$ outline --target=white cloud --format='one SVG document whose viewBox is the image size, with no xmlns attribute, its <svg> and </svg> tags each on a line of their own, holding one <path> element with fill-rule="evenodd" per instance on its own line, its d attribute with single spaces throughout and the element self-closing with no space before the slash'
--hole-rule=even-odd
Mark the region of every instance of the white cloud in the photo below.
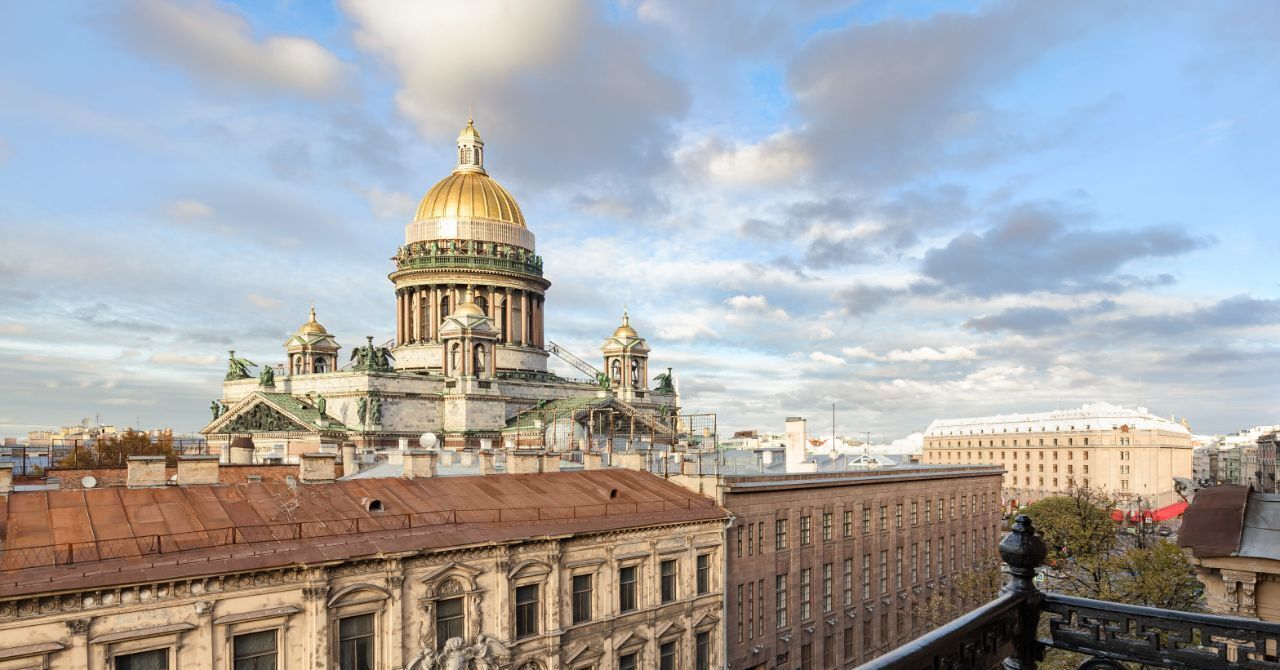
<svg viewBox="0 0 1280 670">
<path fill-rule="evenodd" d="M 365 194 L 376 217 L 386 220 L 397 220 L 408 221 L 414 212 L 415 199 L 406 193 L 395 191 L 385 191 L 375 186 L 366 190 Z"/>
<path fill-rule="evenodd" d="M 930 347 L 922 347 L 909 350 L 896 349 L 891 351 L 885 358 L 890 361 L 909 362 L 925 362 L 973 360 L 978 358 L 977 352 L 971 348 L 960 346 L 948 346 L 940 350 Z"/>
<path fill-rule="evenodd" d="M 861 358 L 875 360 L 879 358 L 878 355 L 861 346 L 854 347 L 847 347 L 842 349 L 842 354 L 849 358 Z"/>
<path fill-rule="evenodd" d="M 725 303 L 737 311 L 764 315 L 770 318 L 785 320 L 790 318 L 789 314 L 781 308 L 771 309 L 767 297 L 763 295 L 737 295 L 725 300 Z"/>
<path fill-rule="evenodd" d="M 165 213 L 172 219 L 187 221 L 208 218 L 214 214 L 214 209 L 206 203 L 192 199 L 181 199 L 172 202 L 165 207 Z"/>
<path fill-rule="evenodd" d="M 196 367 L 204 367 L 214 365 L 219 358 L 215 355 L 197 355 L 180 353 L 179 352 L 160 352 L 153 354 L 150 358 L 150 362 L 161 365 L 166 365 Z"/>
<path fill-rule="evenodd" d="M 332 53 L 313 40 L 291 36 L 277 36 L 255 39 L 251 25 L 241 16 L 206 0 L 180 4 L 163 0 L 134 0 L 109 21 L 131 44 L 143 52 L 183 66 L 203 83 L 273 92 L 287 91 L 311 97 L 324 97 L 336 94 L 344 88 L 347 66 Z"/>
<path fill-rule="evenodd" d="M 815 351 L 810 353 L 809 357 L 812 361 L 824 364 L 838 365 L 842 365 L 846 364 L 845 359 L 822 352 Z"/>
<path fill-rule="evenodd" d="M 793 179 L 808 169 L 812 161 L 802 145 L 790 131 L 783 131 L 768 137 L 757 143 L 743 142 L 729 143 L 712 139 L 686 144 L 676 152 L 676 163 L 686 170 L 700 171 L 717 183 L 729 186 L 752 186 L 781 184 Z"/>
<path fill-rule="evenodd" d="M 262 309 L 269 310 L 274 310 L 278 309 L 282 306 L 282 302 L 277 299 L 260 295 L 256 293 L 251 293 L 246 297 L 250 303 Z"/>
</svg>

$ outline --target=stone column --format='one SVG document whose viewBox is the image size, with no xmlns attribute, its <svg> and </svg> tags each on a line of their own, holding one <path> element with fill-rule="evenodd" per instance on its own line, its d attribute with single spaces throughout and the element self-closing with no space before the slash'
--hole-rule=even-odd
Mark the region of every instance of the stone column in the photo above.
<svg viewBox="0 0 1280 670">
<path fill-rule="evenodd" d="M 521 346 L 527 346 L 529 337 L 528 329 L 529 319 L 529 300 L 527 291 L 520 291 L 521 306 L 520 313 L 520 324 L 519 328 L 520 338 L 519 342 Z"/>
<path fill-rule="evenodd" d="M 512 303 L 513 297 L 511 288 L 506 288 L 504 301 L 505 317 L 505 323 L 501 335 L 501 341 L 505 344 L 511 345 L 514 340 L 512 334 L 512 324 L 513 314 Z"/>
<path fill-rule="evenodd" d="M 397 345 L 403 344 L 402 319 L 403 314 L 401 307 L 401 292 L 398 288 L 396 291 L 396 339 Z"/>
<path fill-rule="evenodd" d="M 440 296 L 438 287 L 433 285 L 429 291 L 429 297 L 431 304 L 429 315 L 429 327 L 430 331 L 429 336 L 430 341 L 435 342 L 439 340 L 439 328 L 442 317 L 440 313 Z"/>
<path fill-rule="evenodd" d="M 533 305 L 535 317 L 534 322 L 533 344 L 537 347 L 541 348 L 543 344 L 542 321 L 542 309 L 543 301 L 541 296 L 535 295 Z"/>
<path fill-rule="evenodd" d="M 87 670 L 92 666 L 90 645 L 87 643 L 92 619 L 84 618 L 82 619 L 72 619 L 64 622 L 68 631 L 68 646 L 62 657 L 69 660 L 67 667 L 71 670 Z"/>
</svg>

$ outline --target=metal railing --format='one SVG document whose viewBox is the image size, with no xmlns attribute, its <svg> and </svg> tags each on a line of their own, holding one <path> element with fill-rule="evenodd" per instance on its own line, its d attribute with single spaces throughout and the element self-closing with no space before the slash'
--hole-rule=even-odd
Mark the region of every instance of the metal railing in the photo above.
<svg viewBox="0 0 1280 670">
<path fill-rule="evenodd" d="M 615 516 L 652 514 L 675 510 L 715 507 L 711 499 L 690 498 L 683 501 L 616 502 L 582 505 L 505 508 L 455 509 L 401 514 L 380 514 L 364 517 L 225 527 L 180 533 L 138 536 L 127 538 L 56 544 L 0 550 L 0 571 L 6 572 L 34 568 L 56 566 L 246 544 L 301 540 L 453 525 L 569 521 Z"/>
<path fill-rule="evenodd" d="M 103 442 L 111 438 L 60 440 L 48 445 L 19 445 L 0 448 L 0 462 L 13 462 L 15 475 L 34 475 L 50 468 L 106 468 L 127 466 L 128 457 L 134 455 L 160 455 L 160 448 L 154 444 L 141 448 L 133 448 Z M 202 438 L 173 438 L 170 444 L 171 450 L 170 465 L 176 463 L 176 456 L 210 454 L 208 443 Z"/>
<path fill-rule="evenodd" d="M 539 277 L 543 276 L 542 268 L 533 263 L 512 259 L 494 257 L 461 255 L 416 255 L 401 260 L 396 264 L 399 270 L 448 268 L 485 269 L 514 272 Z"/>
<path fill-rule="evenodd" d="M 1031 519 L 1024 515 L 1016 518 L 1013 528 L 1000 544 L 1000 556 L 1008 568 L 1008 581 L 996 599 L 930 633 L 860 666 L 858 670 L 934 670 L 946 668 L 981 670 L 1034 670 L 1049 647 L 1086 655 L 1078 670 L 1126 670 L 1125 662 L 1150 667 L 1183 670 L 1246 668 L 1253 670 L 1280 670 L 1280 660 L 1275 656 L 1280 645 L 1280 624 L 1242 618 L 1167 610 L 1040 592 L 1033 581 L 1048 552 L 1043 541 L 1035 534 Z M 1047 616 L 1048 637 L 1038 637 L 1041 616 Z"/>
</svg>

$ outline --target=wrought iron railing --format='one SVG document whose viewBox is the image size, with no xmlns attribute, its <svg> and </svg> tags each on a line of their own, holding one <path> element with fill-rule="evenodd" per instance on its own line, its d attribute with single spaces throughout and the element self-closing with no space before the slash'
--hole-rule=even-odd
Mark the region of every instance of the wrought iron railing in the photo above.
<svg viewBox="0 0 1280 670">
<path fill-rule="evenodd" d="M 1170 668 L 1178 670 L 1221 669 L 1280 670 L 1280 624 L 1242 618 L 1165 610 L 1040 592 L 1033 580 L 1048 551 L 1035 532 L 1030 517 L 1018 516 L 1011 531 L 1000 544 L 1000 554 L 1008 569 L 1008 581 L 997 598 L 956 620 L 863 665 L 857 670 L 996 670 L 1034 670 L 1048 648 L 1059 649 L 1084 655 L 1078 670 L 1128 670 L 1126 663 L 1151 668 Z M 1037 636 L 1042 616 L 1047 617 L 1048 637 Z"/>
<path fill-rule="evenodd" d="M 399 270 L 423 269 L 451 269 L 455 268 L 474 269 L 488 269 L 513 272 L 542 277 L 542 269 L 539 263 L 510 258 L 462 255 L 415 255 L 398 261 L 397 266 Z"/>
</svg>

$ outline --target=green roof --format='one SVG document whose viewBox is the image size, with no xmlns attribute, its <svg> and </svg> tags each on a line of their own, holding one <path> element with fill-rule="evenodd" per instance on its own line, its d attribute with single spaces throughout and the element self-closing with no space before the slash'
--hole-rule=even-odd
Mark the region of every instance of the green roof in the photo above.
<svg viewBox="0 0 1280 670">
<path fill-rule="evenodd" d="M 534 421 L 541 420 L 545 424 L 564 418 L 571 418 L 580 412 L 595 407 L 610 404 L 612 399 L 608 397 L 601 398 L 593 394 L 553 400 L 518 413 L 509 419 L 506 424 L 506 430 L 520 430 L 534 428 Z"/>
<path fill-rule="evenodd" d="M 259 391 L 254 393 L 266 400 L 272 405 L 295 420 L 313 430 L 319 431 L 323 430 L 334 431 L 349 430 L 346 426 L 332 416 L 326 416 L 327 424 L 323 427 L 318 425 L 320 415 L 317 409 L 313 406 L 290 394 Z"/>
</svg>

